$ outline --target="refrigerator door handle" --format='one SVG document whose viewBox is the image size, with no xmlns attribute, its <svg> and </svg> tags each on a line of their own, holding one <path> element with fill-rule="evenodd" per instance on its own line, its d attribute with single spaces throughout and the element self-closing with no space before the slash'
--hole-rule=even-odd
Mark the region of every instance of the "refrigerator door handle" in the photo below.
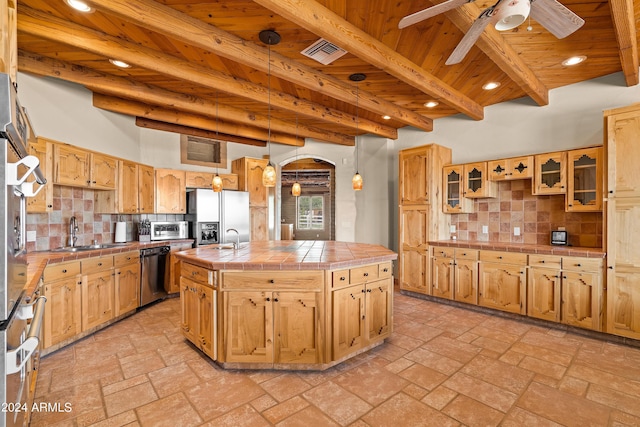
<svg viewBox="0 0 640 427">
<path fill-rule="evenodd" d="M 27 337 L 25 340 L 17 349 L 6 352 L 6 375 L 10 375 L 21 371 L 23 367 L 30 358 L 39 345 L 39 338 L 46 302 L 46 298 L 42 296 L 36 299 L 34 303 L 21 306 L 16 315 L 23 319 L 32 319 Z M 31 312 L 30 316 L 27 314 Z"/>
</svg>

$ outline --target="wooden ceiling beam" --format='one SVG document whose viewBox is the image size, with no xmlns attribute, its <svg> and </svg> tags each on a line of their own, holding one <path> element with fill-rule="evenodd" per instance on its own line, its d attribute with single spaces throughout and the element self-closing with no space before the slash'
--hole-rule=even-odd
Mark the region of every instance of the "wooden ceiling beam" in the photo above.
<svg viewBox="0 0 640 427">
<path fill-rule="evenodd" d="M 402 81 L 439 101 L 448 105 L 476 120 L 481 120 L 484 116 L 483 107 L 454 88 L 448 85 L 362 30 L 336 14 L 316 1 L 284 0 L 253 0 L 258 4 L 280 15 L 294 23 L 337 45 L 367 62 L 383 70 Z"/>
<path fill-rule="evenodd" d="M 247 41 L 188 15 L 152 0 L 140 0 L 133 2 L 129 0 L 90 0 L 86 2 L 98 10 L 117 16 L 122 19 L 144 28 L 163 34 L 193 46 L 199 47 L 218 55 L 264 72 L 268 71 L 269 56 L 266 48 Z M 353 105 L 356 96 L 354 85 L 323 73 L 275 52 L 271 52 L 271 72 L 274 76 Z M 382 115 L 389 115 L 394 119 L 422 130 L 433 131 L 433 120 L 362 90 L 358 90 L 358 103 L 360 108 Z"/>
<path fill-rule="evenodd" d="M 634 4 L 633 0 L 609 0 L 614 29 L 619 49 L 619 53 L 622 70 L 627 86 L 633 86 L 639 84 L 639 60 L 637 38 L 636 39 L 637 31 L 635 20 Z"/>
<path fill-rule="evenodd" d="M 178 58 L 171 55 L 114 37 L 55 17 L 37 10 L 26 7 L 20 7 L 18 19 L 18 31 L 27 34 L 82 49 L 107 58 L 115 58 L 136 66 L 215 90 L 223 91 L 232 95 L 263 103 L 331 124 L 343 126 L 354 130 L 392 139 L 397 139 L 397 129 L 349 114 L 281 92 L 274 91 L 267 88 Z"/>
<path fill-rule="evenodd" d="M 186 113 L 167 108 L 152 106 L 138 102 L 98 93 L 93 93 L 93 103 L 94 107 L 120 114 L 128 115 L 136 117 L 179 126 L 184 126 L 205 131 L 215 132 L 217 126 L 219 132 L 220 131 L 233 135 L 244 134 L 247 140 L 261 142 L 250 145 L 266 146 L 266 134 L 260 129 L 250 129 L 246 127 L 228 126 L 228 123 L 213 120 L 196 114 Z M 305 142 L 301 139 L 296 140 L 294 136 L 286 135 L 280 135 L 272 133 L 271 138 L 271 142 L 278 142 L 282 144 L 298 146 L 303 146 Z M 237 127 L 238 133 L 233 129 Z M 255 137 L 250 136 L 255 133 Z"/>
<path fill-rule="evenodd" d="M 549 101 L 548 89 L 516 52 L 492 26 L 488 25 L 482 33 L 475 45 L 479 48 L 515 83 L 540 106 L 548 105 Z M 480 8 L 473 4 L 468 4 L 464 7 L 459 7 L 446 13 L 447 18 L 464 33 L 468 31 L 481 12 Z"/>
<path fill-rule="evenodd" d="M 215 118 L 212 114 L 203 113 L 216 111 L 215 103 L 190 95 L 181 94 L 157 87 L 136 82 L 123 78 L 102 73 L 83 67 L 25 52 L 19 50 L 18 59 L 18 70 L 40 75 L 51 76 L 82 85 L 95 91 L 138 101 L 151 105 L 155 105 L 208 117 Z M 271 118 L 270 123 L 272 134 L 276 133 L 301 136 L 342 145 L 354 146 L 354 137 L 321 129 L 313 128 L 301 124 L 297 125 L 277 119 Z M 255 114 L 241 109 L 219 104 L 218 109 L 218 117 L 223 120 L 241 123 L 252 127 L 263 128 L 266 136 L 266 130 L 269 126 L 269 117 Z M 272 142 L 287 144 L 286 140 L 278 141 L 272 136 Z M 239 132 L 239 136 L 252 137 Z M 235 133 L 229 131 L 225 133 Z"/>
<path fill-rule="evenodd" d="M 159 121 L 141 117 L 136 117 L 135 123 L 139 127 L 186 135 L 195 136 L 219 141 L 239 143 L 242 144 L 255 146 L 266 147 L 267 143 L 264 141 L 240 137 L 223 133 L 217 131 L 209 130 Z"/>
</svg>

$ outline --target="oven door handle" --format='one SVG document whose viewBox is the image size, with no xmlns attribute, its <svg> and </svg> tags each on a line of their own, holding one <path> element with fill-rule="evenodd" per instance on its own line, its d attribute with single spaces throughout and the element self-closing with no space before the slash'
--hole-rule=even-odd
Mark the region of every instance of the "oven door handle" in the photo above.
<svg viewBox="0 0 640 427">
<path fill-rule="evenodd" d="M 7 352 L 6 357 L 6 374 L 9 375 L 21 371 L 23 367 L 38 347 L 40 340 L 39 336 L 44 315 L 46 300 L 45 296 L 40 296 L 31 304 L 27 304 L 22 306 L 17 316 L 23 319 L 32 319 L 27 337 L 25 340 L 17 349 Z M 31 316 L 28 315 L 29 311 L 31 311 Z"/>
</svg>

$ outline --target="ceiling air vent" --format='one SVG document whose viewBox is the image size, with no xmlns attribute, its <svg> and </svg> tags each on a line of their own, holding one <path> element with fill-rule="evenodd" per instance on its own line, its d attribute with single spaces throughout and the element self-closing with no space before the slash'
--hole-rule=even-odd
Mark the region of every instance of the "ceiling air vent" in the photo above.
<svg viewBox="0 0 640 427">
<path fill-rule="evenodd" d="M 348 52 L 322 38 L 301 52 L 302 54 L 315 60 L 324 65 L 328 65 Z"/>
</svg>

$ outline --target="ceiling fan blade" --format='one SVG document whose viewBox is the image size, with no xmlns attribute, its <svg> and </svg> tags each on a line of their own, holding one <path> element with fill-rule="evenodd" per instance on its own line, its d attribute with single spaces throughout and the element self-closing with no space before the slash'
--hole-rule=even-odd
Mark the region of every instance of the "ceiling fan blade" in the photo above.
<svg viewBox="0 0 640 427">
<path fill-rule="evenodd" d="M 556 0 L 531 0 L 531 7 L 530 16 L 538 22 L 552 34 L 559 39 L 566 37 L 576 31 L 584 24 L 584 20 Z"/>
<path fill-rule="evenodd" d="M 492 21 L 492 13 L 495 6 L 491 6 L 483 11 L 479 17 L 474 22 L 469 30 L 458 44 L 445 63 L 445 65 L 452 65 L 457 64 L 462 61 L 471 48 L 475 43 L 482 33 L 487 25 Z"/>
<path fill-rule="evenodd" d="M 465 4 L 476 0 L 448 0 L 439 4 L 404 17 L 399 21 L 398 28 L 402 29 L 406 27 L 422 21 Z"/>
</svg>

